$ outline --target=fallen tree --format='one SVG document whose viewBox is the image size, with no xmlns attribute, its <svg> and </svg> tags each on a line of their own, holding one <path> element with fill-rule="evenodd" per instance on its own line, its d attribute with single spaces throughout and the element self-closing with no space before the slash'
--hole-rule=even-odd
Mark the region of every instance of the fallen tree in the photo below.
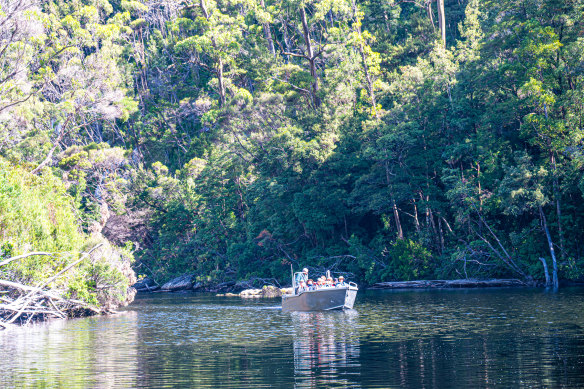
<svg viewBox="0 0 584 389">
<path fill-rule="evenodd" d="M 47 287 L 68 271 L 90 256 L 92 252 L 104 244 L 100 242 L 87 252 L 82 254 L 79 259 L 70 264 L 53 276 L 35 286 L 26 285 L 12 281 L 0 279 L 0 329 L 8 328 L 17 324 L 27 324 L 33 321 L 39 321 L 51 318 L 67 318 L 92 314 L 99 314 L 105 311 L 80 300 L 63 297 L 63 291 L 55 290 Z M 2 261 L 2 265 L 33 255 L 50 255 L 50 253 L 30 253 Z"/>
<path fill-rule="evenodd" d="M 391 289 L 414 288 L 470 288 L 493 287 L 507 287 L 528 286 L 528 284 L 518 279 L 489 279 L 485 280 L 471 279 L 460 279 L 456 280 L 427 280 L 407 281 L 385 282 L 380 282 L 371 286 L 370 289 Z"/>
</svg>

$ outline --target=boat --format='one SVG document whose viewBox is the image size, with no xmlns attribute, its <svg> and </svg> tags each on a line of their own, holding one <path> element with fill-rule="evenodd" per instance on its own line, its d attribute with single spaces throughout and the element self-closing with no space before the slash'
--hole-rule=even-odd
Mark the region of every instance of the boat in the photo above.
<svg viewBox="0 0 584 389">
<path fill-rule="evenodd" d="M 345 286 L 324 287 L 317 289 L 298 292 L 295 281 L 297 273 L 294 273 L 292 280 L 292 294 L 282 294 L 282 311 L 316 311 L 352 309 L 354 304 L 358 289 L 357 284 L 350 282 Z M 327 275 L 330 274 L 327 270 Z"/>
</svg>

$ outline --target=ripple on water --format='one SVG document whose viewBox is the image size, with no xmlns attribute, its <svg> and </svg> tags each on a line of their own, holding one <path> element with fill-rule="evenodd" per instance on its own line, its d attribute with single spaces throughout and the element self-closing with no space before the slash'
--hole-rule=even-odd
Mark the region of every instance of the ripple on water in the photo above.
<svg viewBox="0 0 584 389">
<path fill-rule="evenodd" d="M 0 335 L 0 387 L 173 387 L 243 388 L 248 387 L 322 387 L 383 388 L 399 386 L 420 387 L 540 387 L 544 381 L 546 386 L 584 387 L 584 293 L 582 289 L 565 290 L 553 296 L 538 290 L 360 292 L 354 310 L 343 312 L 282 313 L 278 300 L 247 300 L 192 294 L 164 294 L 141 296 L 122 315 L 58 322 Z"/>
</svg>

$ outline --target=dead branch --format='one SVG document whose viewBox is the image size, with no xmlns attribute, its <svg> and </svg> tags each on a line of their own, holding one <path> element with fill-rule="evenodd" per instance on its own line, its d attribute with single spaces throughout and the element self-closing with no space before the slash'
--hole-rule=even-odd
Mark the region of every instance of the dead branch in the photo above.
<svg viewBox="0 0 584 389">
<path fill-rule="evenodd" d="M 72 312 L 80 309 L 89 310 L 95 313 L 102 313 L 99 309 L 79 300 L 65 299 L 61 297 L 53 291 L 43 289 L 88 257 L 94 251 L 104 244 L 100 243 L 87 252 L 53 276 L 42 282 L 36 287 L 25 285 L 15 282 L 4 280 L 0 280 L 0 287 L 7 288 L 19 296 L 13 300 L 9 298 L 1 299 L 7 304 L 0 304 L 0 326 L 5 329 L 24 315 L 27 324 L 32 320 L 49 316 L 65 318 L 69 315 L 65 312 Z M 40 253 L 30 253 L 22 256 L 11 258 L 10 261 Z M 41 253 L 44 255 L 53 255 L 46 253 Z M 21 319 L 21 323 L 25 320 Z"/>
<path fill-rule="evenodd" d="M 1 262 L 0 261 L 0 266 L 3 266 L 11 262 L 31 256 L 51 256 L 55 255 L 53 253 L 43 252 L 32 252 L 30 253 L 24 254 L 9 258 Z"/>
</svg>

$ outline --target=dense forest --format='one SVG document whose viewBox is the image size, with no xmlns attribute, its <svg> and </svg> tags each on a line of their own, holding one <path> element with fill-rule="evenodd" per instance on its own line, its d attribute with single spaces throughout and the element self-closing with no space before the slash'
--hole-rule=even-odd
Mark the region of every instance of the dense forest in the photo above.
<svg viewBox="0 0 584 389">
<path fill-rule="evenodd" d="M 287 282 L 291 267 L 339 271 L 362 283 L 397 280 L 507 277 L 544 281 L 544 264 L 565 280 L 583 279 L 584 263 L 584 0 L 163 0 L 0 0 L 0 260 L 35 250 L 62 252 L 84 247 L 97 237 L 130 258 L 137 273 L 162 281 L 179 274 L 196 274 L 202 282 L 258 278 Z M 4 278 L 26 278 L 63 264 L 40 257 L 2 267 Z M 96 282 L 76 290 L 91 291 Z"/>
</svg>

